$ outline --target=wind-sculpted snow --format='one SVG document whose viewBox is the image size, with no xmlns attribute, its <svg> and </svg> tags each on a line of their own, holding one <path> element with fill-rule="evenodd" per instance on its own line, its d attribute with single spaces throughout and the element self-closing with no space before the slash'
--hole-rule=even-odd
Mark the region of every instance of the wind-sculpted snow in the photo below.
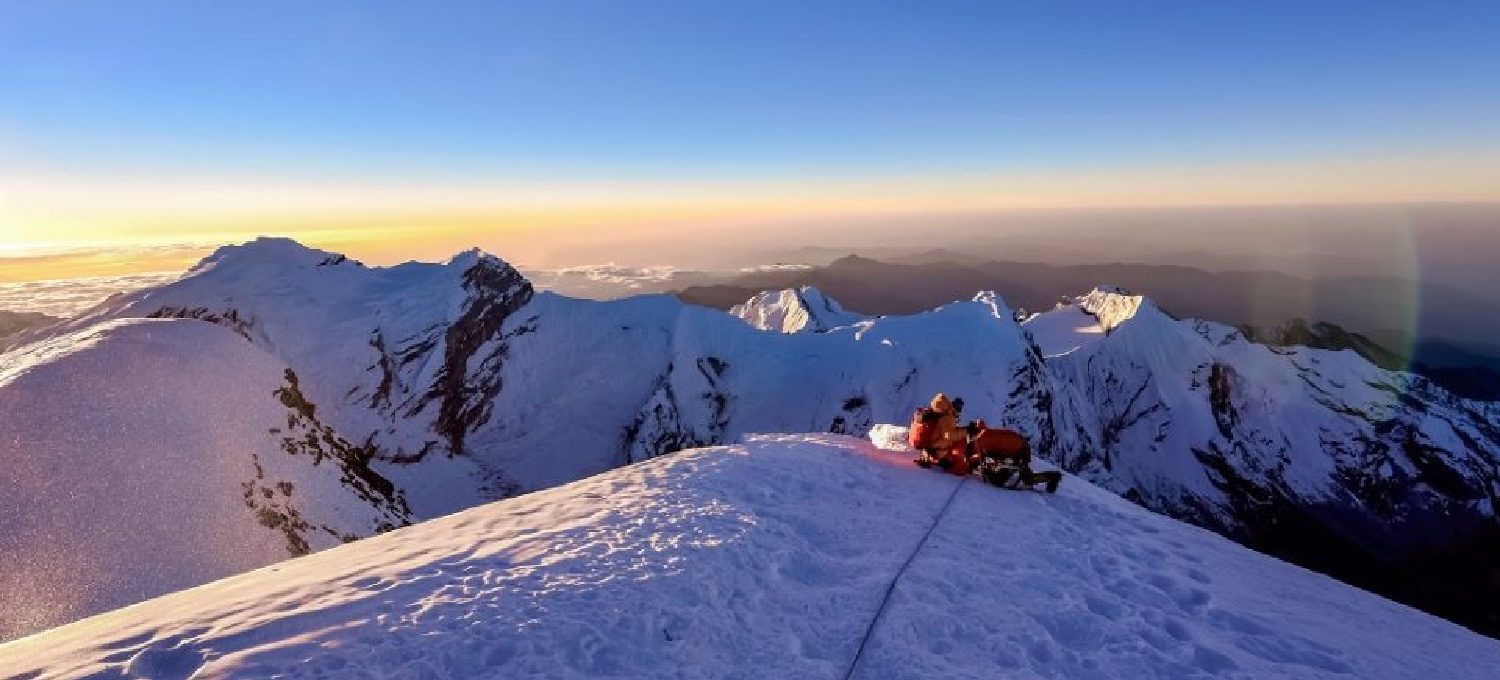
<svg viewBox="0 0 1500 680">
<path fill-rule="evenodd" d="M 596 302 L 540 291 L 499 258 L 469 251 L 445 263 L 373 268 L 281 239 L 223 248 L 177 281 L 113 299 L 82 319 L 20 334 L 32 353 L 117 318 L 191 318 L 225 327 L 225 336 L 270 357 L 295 374 L 299 398 L 316 407 L 316 430 L 335 440 L 349 482 L 364 503 L 403 503 L 412 520 L 428 519 L 692 447 L 730 443 L 749 431 L 865 433 L 877 422 L 904 422 L 937 391 L 966 399 L 965 416 L 1021 431 L 1038 455 L 1138 503 L 1479 627 L 1500 631 L 1500 592 L 1489 579 L 1500 562 L 1487 547 L 1500 539 L 1494 508 L 1500 495 L 1500 408 L 1455 398 L 1421 378 L 1376 367 L 1354 352 L 1255 344 L 1232 326 L 1170 316 L 1149 300 L 1106 285 L 1023 322 L 992 292 L 909 317 L 815 319 L 817 310 L 838 310 L 835 301 L 797 291 L 762 294 L 744 306 L 754 322 L 659 295 Z M 131 436 L 148 437 L 145 427 L 123 422 Z"/>
<path fill-rule="evenodd" d="M 592 678 L 846 678 L 867 628 L 870 636 L 852 678 L 1133 678 L 1253 677 L 1465 680 L 1487 678 L 1500 663 L 1500 646 L 1474 633 L 1149 512 L 1071 477 L 1056 496 L 1004 491 L 955 478 L 914 468 L 906 451 L 891 453 L 846 436 L 753 436 L 741 445 L 688 451 L 520 498 L 507 500 L 76 623 L 0 646 L 0 675 L 29 678 L 507 677 Z"/>
</svg>

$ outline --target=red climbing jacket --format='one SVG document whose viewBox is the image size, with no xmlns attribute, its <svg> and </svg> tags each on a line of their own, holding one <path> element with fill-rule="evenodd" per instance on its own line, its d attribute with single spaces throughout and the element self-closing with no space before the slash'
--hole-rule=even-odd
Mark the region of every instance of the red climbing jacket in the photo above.
<svg viewBox="0 0 1500 680">
<path fill-rule="evenodd" d="M 909 444 L 914 450 L 923 451 L 931 448 L 937 443 L 938 431 L 938 424 L 941 414 L 927 408 L 919 408 L 913 414 L 909 432 Z"/>
<path fill-rule="evenodd" d="M 937 409 L 924 407 L 915 410 L 909 430 L 908 443 L 914 449 L 924 453 L 924 460 L 929 460 L 948 472 L 958 475 L 968 475 L 972 469 L 967 458 L 967 441 L 951 424 L 955 417 L 950 413 L 945 413 Z M 944 437 L 944 421 L 946 417 L 950 423 L 948 436 Z M 948 446 L 948 450 L 942 450 L 942 446 Z"/>
<path fill-rule="evenodd" d="M 964 442 L 959 442 L 940 458 L 939 465 L 952 474 L 963 476 L 970 474 L 971 468 L 966 452 L 966 446 Z"/>
</svg>

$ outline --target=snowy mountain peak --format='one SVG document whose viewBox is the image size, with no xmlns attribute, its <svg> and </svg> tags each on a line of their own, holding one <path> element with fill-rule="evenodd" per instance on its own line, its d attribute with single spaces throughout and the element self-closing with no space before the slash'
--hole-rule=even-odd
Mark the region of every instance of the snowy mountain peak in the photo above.
<svg viewBox="0 0 1500 680">
<path fill-rule="evenodd" d="M 841 305 L 812 286 L 804 286 L 796 289 L 774 290 L 763 291 L 745 302 L 732 308 L 729 313 L 742 319 L 755 328 L 783 333 L 822 332 L 838 327 L 850 325 L 864 319 L 863 315 L 845 310 Z"/>
<path fill-rule="evenodd" d="M 221 246 L 190 270 L 194 272 L 233 267 L 246 268 L 272 266 L 314 266 L 335 260 L 348 261 L 342 255 L 309 247 L 289 238 L 263 236 L 242 244 Z"/>
<path fill-rule="evenodd" d="M 1012 320 L 1016 320 L 1016 314 L 996 291 L 990 290 L 978 291 L 971 299 L 972 302 L 987 306 L 994 317 Z"/>
<path fill-rule="evenodd" d="M 1096 317 L 1105 332 L 1111 331 L 1129 319 L 1134 318 L 1146 300 L 1143 296 L 1133 295 L 1122 287 L 1110 285 L 1101 285 L 1077 299 L 1077 304 L 1086 312 Z"/>
<path fill-rule="evenodd" d="M 1051 310 L 1033 315 L 1025 320 L 1023 324 L 1046 357 L 1059 357 L 1096 343 L 1106 335 L 1128 322 L 1149 318 L 1171 322 L 1170 318 L 1145 297 L 1132 294 L 1121 286 L 1099 285 L 1086 294 L 1072 298 L 1066 298 Z M 1161 329 L 1141 331 L 1148 335 L 1161 332 Z M 1148 323 L 1152 327 L 1160 324 Z"/>
<path fill-rule="evenodd" d="M 482 264 L 489 267 L 498 268 L 508 268 L 512 266 L 501 258 L 478 247 L 474 247 L 455 254 L 446 262 L 449 266 L 466 269 Z"/>
<path fill-rule="evenodd" d="M 514 291 L 519 295 L 528 299 L 532 293 L 532 285 L 519 270 L 496 256 L 476 250 L 471 250 L 454 257 L 449 262 L 448 267 L 462 270 L 465 286 L 471 290 L 487 290 L 491 292 L 502 292 Z"/>
</svg>

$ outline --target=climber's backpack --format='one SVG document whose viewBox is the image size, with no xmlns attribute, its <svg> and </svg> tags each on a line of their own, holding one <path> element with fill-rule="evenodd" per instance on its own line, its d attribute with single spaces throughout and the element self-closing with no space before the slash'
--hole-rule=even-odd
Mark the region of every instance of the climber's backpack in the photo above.
<svg viewBox="0 0 1500 680">
<path fill-rule="evenodd" d="M 1031 452 L 1029 443 L 1023 435 L 1013 430 L 993 428 L 985 428 L 970 437 L 973 452 L 987 459 L 1025 467 L 1029 466 L 1031 461 Z"/>
</svg>

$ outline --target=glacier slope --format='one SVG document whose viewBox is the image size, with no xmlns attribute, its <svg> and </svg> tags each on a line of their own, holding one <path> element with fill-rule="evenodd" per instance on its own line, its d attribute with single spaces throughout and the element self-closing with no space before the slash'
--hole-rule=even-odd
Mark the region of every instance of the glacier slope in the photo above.
<svg viewBox="0 0 1500 680">
<path fill-rule="evenodd" d="M 1071 476 L 1056 496 L 998 490 L 911 467 L 907 452 L 885 452 L 862 440 L 832 435 L 749 436 L 743 444 L 683 452 L 556 488 L 496 503 L 143 603 L 0 646 L 0 674 L 23 678 L 505 677 L 602 678 L 842 678 L 855 660 L 863 634 L 876 621 L 853 677 L 868 678 L 1251 678 L 1486 678 L 1500 663 L 1500 645 L 1452 624 L 1238 546 L 1221 537 L 1151 513 Z M 912 553 L 914 557 L 880 614 L 883 593 Z"/>
<path fill-rule="evenodd" d="M 16 351 L 0 364 L 0 516 L 6 519 L 0 535 L 0 639 L 12 637 L 406 524 L 410 518 L 401 493 L 363 464 L 357 448 L 328 431 L 313 414 L 300 412 L 296 380 L 286 366 L 225 328 L 195 320 L 123 320 L 106 322 Z"/>
</svg>

